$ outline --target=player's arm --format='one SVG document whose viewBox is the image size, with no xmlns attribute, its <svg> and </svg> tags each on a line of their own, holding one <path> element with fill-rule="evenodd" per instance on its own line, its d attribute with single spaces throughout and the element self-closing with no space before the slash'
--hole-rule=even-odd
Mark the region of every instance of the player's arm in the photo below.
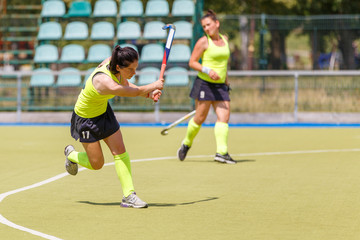
<svg viewBox="0 0 360 240">
<path fill-rule="evenodd" d="M 207 39 L 204 35 L 204 37 L 200 38 L 195 45 L 189 61 L 189 67 L 197 71 L 202 71 L 202 66 L 199 62 L 200 59 L 205 50 L 207 49 L 208 45 Z"/>
<path fill-rule="evenodd" d="M 105 95 L 114 95 L 118 96 L 129 97 L 144 96 L 152 92 L 157 89 L 159 90 L 163 89 L 164 79 L 160 79 L 150 84 L 142 86 L 137 86 L 133 84 L 131 85 L 122 85 L 117 83 L 111 78 L 105 74 L 99 74 L 93 78 L 93 84 L 95 88 L 100 94 Z"/>
<path fill-rule="evenodd" d="M 213 70 L 208 67 L 204 66 L 203 65 L 199 63 L 199 59 L 200 59 L 204 52 L 208 47 L 208 41 L 206 36 L 200 38 L 195 45 L 191 56 L 189 61 L 189 65 L 192 69 L 205 73 L 210 76 L 211 79 L 216 80 L 220 79 L 219 75 Z"/>
<path fill-rule="evenodd" d="M 140 96 L 147 98 L 153 99 L 154 101 L 154 98 L 157 94 L 159 98 L 160 97 L 162 93 L 162 91 L 158 89 L 153 90 L 152 92 L 141 95 Z M 138 86 L 130 82 L 128 82 L 128 84 L 131 88 L 132 87 L 136 88 Z"/>
</svg>

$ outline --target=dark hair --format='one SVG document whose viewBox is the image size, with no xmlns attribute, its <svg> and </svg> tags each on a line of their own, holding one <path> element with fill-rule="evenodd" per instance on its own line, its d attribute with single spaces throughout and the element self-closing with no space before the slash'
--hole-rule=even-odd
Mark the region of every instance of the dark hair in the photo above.
<svg viewBox="0 0 360 240">
<path fill-rule="evenodd" d="M 117 74 L 118 72 L 116 69 L 117 64 L 120 68 L 125 68 L 135 61 L 138 61 L 139 57 L 137 51 L 135 50 L 131 47 L 126 47 L 122 48 L 118 45 L 117 45 L 112 52 L 111 60 L 110 62 L 109 69 L 113 74 Z"/>
<path fill-rule="evenodd" d="M 218 20 L 216 16 L 216 14 L 213 10 L 209 9 L 208 9 L 205 15 L 201 17 L 201 21 L 202 20 L 209 17 L 210 18 L 214 21 L 217 21 Z"/>
</svg>

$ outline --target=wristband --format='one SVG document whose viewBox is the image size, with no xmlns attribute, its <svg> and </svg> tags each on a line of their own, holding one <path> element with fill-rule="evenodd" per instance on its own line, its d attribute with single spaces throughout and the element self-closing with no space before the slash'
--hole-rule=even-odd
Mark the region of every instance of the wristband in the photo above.
<svg viewBox="0 0 360 240">
<path fill-rule="evenodd" d="M 202 68 L 202 72 L 207 74 L 208 76 L 209 74 L 212 69 L 208 67 L 203 66 Z"/>
</svg>

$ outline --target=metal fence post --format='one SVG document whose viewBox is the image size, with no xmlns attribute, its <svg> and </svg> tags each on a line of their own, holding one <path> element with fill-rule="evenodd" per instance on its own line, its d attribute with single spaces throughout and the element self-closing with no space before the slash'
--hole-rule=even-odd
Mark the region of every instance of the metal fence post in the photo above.
<svg viewBox="0 0 360 240">
<path fill-rule="evenodd" d="M 294 118 L 295 122 L 298 122 L 298 74 L 299 76 L 298 72 L 295 72 L 294 75 Z"/>
<path fill-rule="evenodd" d="M 156 123 L 160 122 L 160 99 L 159 101 L 155 103 L 154 116 L 155 114 L 155 121 Z"/>
<path fill-rule="evenodd" d="M 21 121 L 22 102 L 22 95 L 21 97 L 22 89 L 22 78 L 21 73 L 18 73 L 17 76 L 17 122 L 20 123 Z"/>
</svg>

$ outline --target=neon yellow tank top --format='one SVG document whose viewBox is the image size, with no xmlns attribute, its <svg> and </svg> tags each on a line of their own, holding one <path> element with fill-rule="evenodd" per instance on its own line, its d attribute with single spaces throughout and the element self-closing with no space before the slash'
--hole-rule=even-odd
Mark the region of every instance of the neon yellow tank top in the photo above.
<svg viewBox="0 0 360 240">
<path fill-rule="evenodd" d="M 107 108 L 108 100 L 114 97 L 116 95 L 103 95 L 99 94 L 93 85 L 92 79 L 95 74 L 100 72 L 104 73 L 112 78 L 116 83 L 120 84 L 119 80 L 107 68 L 110 62 L 106 64 L 99 68 L 96 68 L 86 81 L 85 87 L 80 93 L 74 108 L 75 113 L 81 117 L 86 118 L 91 118 L 99 116 L 104 113 L 105 113 Z"/>
<path fill-rule="evenodd" d="M 199 72 L 197 76 L 206 81 L 214 83 L 225 83 L 226 78 L 228 61 L 230 54 L 230 50 L 228 44 L 228 43 L 224 37 L 220 34 L 220 36 L 223 40 L 225 44 L 225 45 L 220 47 L 215 45 L 209 36 L 207 34 L 208 43 L 208 47 L 204 52 L 201 58 L 202 58 L 202 65 L 210 68 L 216 72 L 220 77 L 220 79 L 218 80 L 213 80 L 205 73 Z"/>
</svg>

